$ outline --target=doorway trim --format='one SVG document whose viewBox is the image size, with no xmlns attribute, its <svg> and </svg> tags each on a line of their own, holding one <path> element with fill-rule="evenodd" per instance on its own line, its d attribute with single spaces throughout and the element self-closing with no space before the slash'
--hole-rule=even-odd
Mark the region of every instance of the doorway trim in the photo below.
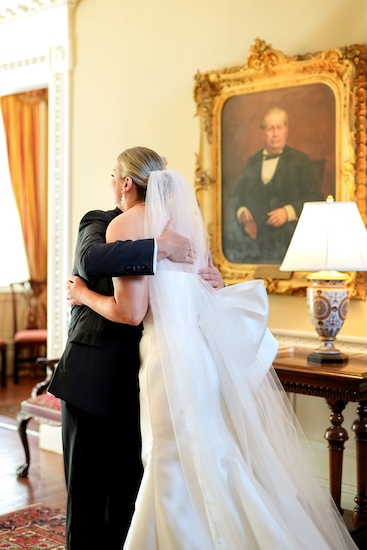
<svg viewBox="0 0 367 550">
<path fill-rule="evenodd" d="M 42 2 L 42 7 L 35 0 L 21 1 L 5 3 L 0 12 L 0 96 L 7 95 L 33 89 L 48 88 L 49 105 L 48 188 L 48 307 L 47 314 L 48 342 L 47 353 L 49 357 L 60 357 L 66 343 L 69 320 L 69 309 L 67 304 L 65 282 L 70 273 L 70 98 L 71 76 L 73 67 L 72 56 L 72 19 L 73 13 L 80 0 L 47 0 Z"/>
</svg>

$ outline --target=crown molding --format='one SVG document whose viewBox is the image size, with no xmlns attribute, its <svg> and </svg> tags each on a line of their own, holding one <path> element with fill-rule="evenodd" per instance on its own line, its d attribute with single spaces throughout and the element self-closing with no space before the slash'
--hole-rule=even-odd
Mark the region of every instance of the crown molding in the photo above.
<svg viewBox="0 0 367 550">
<path fill-rule="evenodd" d="M 70 11 L 73 11 L 76 7 L 80 0 L 0 0 L 0 24 L 5 21 L 14 20 L 32 15 L 48 9 L 63 6 L 68 7 Z"/>
</svg>

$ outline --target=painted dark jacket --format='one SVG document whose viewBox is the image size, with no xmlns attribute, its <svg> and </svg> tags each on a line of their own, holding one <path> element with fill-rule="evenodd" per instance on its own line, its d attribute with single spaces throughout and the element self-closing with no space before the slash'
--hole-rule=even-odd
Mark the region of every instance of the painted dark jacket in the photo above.
<svg viewBox="0 0 367 550">
<path fill-rule="evenodd" d="M 235 223 L 240 226 L 235 214 L 240 206 L 246 206 L 251 212 L 258 229 L 257 240 L 252 240 L 241 228 L 237 233 L 237 242 L 231 244 L 242 249 L 243 255 L 248 257 L 249 263 L 281 263 L 293 234 L 297 221 L 288 222 L 279 228 L 275 228 L 265 224 L 268 218 L 267 213 L 288 204 L 292 205 L 298 218 L 302 210 L 304 202 L 325 200 L 317 180 L 314 165 L 306 153 L 290 147 L 285 146 L 272 179 L 265 185 L 261 179 L 262 157 L 262 149 L 248 159 L 235 191 L 233 203 Z"/>
</svg>

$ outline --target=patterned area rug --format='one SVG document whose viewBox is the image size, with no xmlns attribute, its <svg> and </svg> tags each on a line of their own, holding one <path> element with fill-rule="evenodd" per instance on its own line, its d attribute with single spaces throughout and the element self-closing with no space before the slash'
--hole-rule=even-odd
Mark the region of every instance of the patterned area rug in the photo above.
<svg viewBox="0 0 367 550">
<path fill-rule="evenodd" d="M 61 510 L 40 504 L 36 504 L 7 514 L 0 517 L 0 549 L 15 550 L 65 550 L 65 525 L 66 521 L 65 512 Z"/>
</svg>

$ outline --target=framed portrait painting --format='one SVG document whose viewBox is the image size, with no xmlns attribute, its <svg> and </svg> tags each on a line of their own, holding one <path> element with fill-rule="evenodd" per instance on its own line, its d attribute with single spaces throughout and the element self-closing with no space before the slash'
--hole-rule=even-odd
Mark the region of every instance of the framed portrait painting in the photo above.
<svg viewBox="0 0 367 550">
<path fill-rule="evenodd" d="M 304 294 L 307 284 L 306 273 L 281 273 L 279 268 L 289 244 L 304 202 L 326 199 L 330 194 L 337 200 L 355 200 L 364 222 L 366 218 L 366 105 L 365 46 L 358 45 L 300 56 L 289 57 L 257 38 L 244 66 L 196 74 L 194 92 L 200 124 L 200 149 L 197 158 L 195 190 L 210 235 L 213 259 L 228 284 L 258 277 L 264 280 L 269 293 Z M 365 298 L 365 275 L 353 272 L 350 276 L 351 296 Z"/>
</svg>

